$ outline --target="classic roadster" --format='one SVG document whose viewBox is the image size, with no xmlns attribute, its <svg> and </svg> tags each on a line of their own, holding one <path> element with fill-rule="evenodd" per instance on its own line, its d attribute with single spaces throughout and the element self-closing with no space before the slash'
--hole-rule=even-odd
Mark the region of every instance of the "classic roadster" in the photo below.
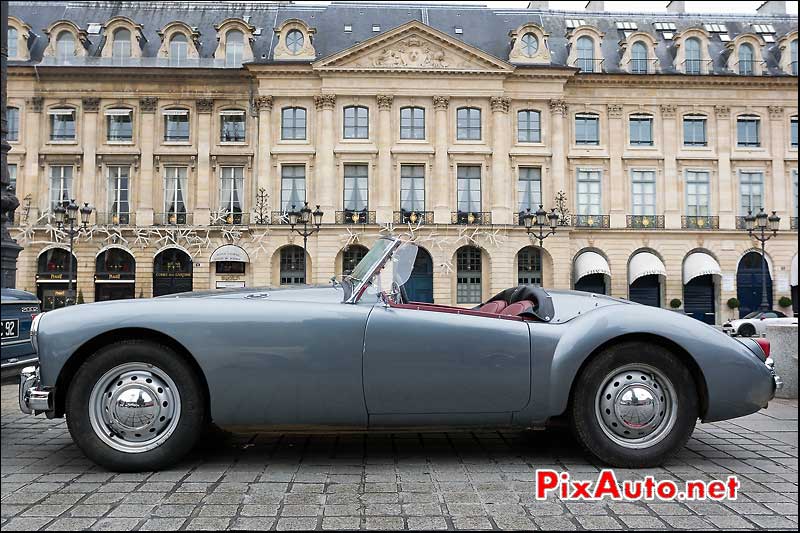
<svg viewBox="0 0 800 533">
<path fill-rule="evenodd" d="M 379 239 L 352 273 L 326 287 L 202 292 L 150 299 L 95 303 L 56 310 L 37 316 L 31 330 L 40 365 L 22 371 L 19 402 L 23 412 L 66 418 L 73 439 L 90 459 L 115 471 L 156 470 L 180 460 L 194 445 L 209 422 L 228 430 L 318 431 L 543 427 L 555 419 L 568 419 L 584 448 L 606 463 L 623 467 L 657 466 L 685 445 L 698 420 L 714 421 L 746 415 L 767 406 L 778 384 L 765 340 L 734 339 L 692 318 L 610 297 L 571 291 L 549 291 L 529 286 L 512 287 L 473 309 L 409 302 L 402 287 L 411 274 L 417 247 L 396 237 Z"/>
</svg>

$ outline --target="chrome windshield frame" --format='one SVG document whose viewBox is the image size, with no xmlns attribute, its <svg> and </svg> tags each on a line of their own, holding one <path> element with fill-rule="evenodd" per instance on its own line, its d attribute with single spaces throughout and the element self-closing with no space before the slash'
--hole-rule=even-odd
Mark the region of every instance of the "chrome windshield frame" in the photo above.
<svg viewBox="0 0 800 533">
<path fill-rule="evenodd" d="M 396 237 L 381 237 L 393 241 L 381 257 L 370 269 L 367 273 L 364 280 L 356 280 L 358 283 L 354 288 L 351 295 L 344 302 L 352 305 L 359 301 L 377 273 L 386 263 L 393 253 L 404 241 Z"/>
</svg>

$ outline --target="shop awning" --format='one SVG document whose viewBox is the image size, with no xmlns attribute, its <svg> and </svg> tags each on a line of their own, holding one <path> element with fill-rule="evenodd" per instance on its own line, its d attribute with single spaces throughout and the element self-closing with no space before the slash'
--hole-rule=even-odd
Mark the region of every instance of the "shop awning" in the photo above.
<svg viewBox="0 0 800 533">
<path fill-rule="evenodd" d="M 790 272 L 791 279 L 790 286 L 798 286 L 798 256 L 796 253 L 792 261 L 791 268 L 791 274 Z"/>
<path fill-rule="evenodd" d="M 709 275 L 721 275 L 721 268 L 717 261 L 709 254 L 701 252 L 695 252 L 686 257 L 683 267 L 683 283 L 686 284 L 693 279 L 700 276 Z"/>
<path fill-rule="evenodd" d="M 238 246 L 229 244 L 230 245 L 224 245 L 216 249 L 211 255 L 210 262 L 242 262 L 249 263 L 249 256 L 245 250 Z"/>
<path fill-rule="evenodd" d="M 644 276 L 657 275 L 666 276 L 666 269 L 663 263 L 658 257 L 651 253 L 647 252 L 641 252 L 632 257 L 629 264 L 629 284 Z"/>
<path fill-rule="evenodd" d="M 597 274 L 603 274 L 611 276 L 611 272 L 608 262 L 603 256 L 596 252 L 590 251 L 581 253 L 575 260 L 574 269 L 574 280 L 577 281 L 588 275 Z"/>
</svg>

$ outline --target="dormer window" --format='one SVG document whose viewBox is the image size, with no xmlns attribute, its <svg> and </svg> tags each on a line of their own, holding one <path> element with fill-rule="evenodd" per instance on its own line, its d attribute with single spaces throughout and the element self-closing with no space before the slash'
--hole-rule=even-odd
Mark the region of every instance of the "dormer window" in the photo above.
<svg viewBox="0 0 800 533">
<path fill-rule="evenodd" d="M 6 36 L 7 40 L 8 60 L 25 61 L 30 60 L 30 55 L 27 42 L 31 35 L 31 27 L 27 24 L 18 18 L 13 16 L 8 16 L 8 27 Z"/>
<path fill-rule="evenodd" d="M 67 30 L 63 30 L 58 35 L 56 39 L 56 56 L 59 62 L 66 62 L 75 57 L 75 39 L 73 34 Z"/>
<path fill-rule="evenodd" d="M 179 66 L 185 63 L 188 56 L 188 41 L 186 37 L 183 33 L 177 33 L 170 39 L 169 50 L 169 61 L 171 66 Z"/>
<path fill-rule="evenodd" d="M 8 59 L 15 59 L 18 54 L 18 33 L 17 28 L 9 27 L 7 31 L 7 41 Z"/>
<path fill-rule="evenodd" d="M 798 40 L 796 39 L 790 42 L 790 71 L 793 75 L 798 76 Z"/>
<path fill-rule="evenodd" d="M 633 44 L 631 51 L 631 73 L 638 74 L 648 74 L 648 50 L 646 45 L 643 41 L 638 41 Z"/>
<path fill-rule="evenodd" d="M 310 27 L 303 21 L 299 19 L 288 19 L 274 29 L 275 34 L 279 37 L 273 53 L 274 59 L 295 61 L 304 60 L 312 60 L 316 59 L 316 52 L 313 45 L 313 36 L 316 30 Z M 345 24 L 345 30 L 346 34 L 352 32 L 352 24 Z"/>
<path fill-rule="evenodd" d="M 530 65 L 541 64 L 543 65 L 550 64 L 550 52 L 548 48 L 548 34 L 539 26 L 533 23 L 529 23 L 509 32 L 509 36 L 511 39 L 511 49 L 509 53 L 509 58 L 511 62 L 519 64 L 526 64 Z M 455 28 L 457 33 L 462 28 Z"/>
<path fill-rule="evenodd" d="M 304 37 L 303 33 L 299 30 L 294 29 L 288 32 L 286 38 L 286 46 L 291 54 L 298 54 L 302 50 L 304 42 Z"/>
<path fill-rule="evenodd" d="M 521 49 L 523 54 L 527 57 L 531 57 L 535 56 L 538 50 L 539 44 L 537 37 L 534 34 L 529 32 L 523 35 L 521 39 Z"/>
<path fill-rule="evenodd" d="M 755 53 L 752 45 L 748 43 L 744 43 L 739 47 L 738 66 L 738 73 L 741 75 L 754 75 L 755 71 Z"/>
<path fill-rule="evenodd" d="M 693 37 L 686 40 L 685 47 L 686 47 L 685 68 L 685 72 L 688 74 L 697 75 L 701 74 L 702 60 L 701 44 L 698 38 Z"/>
<path fill-rule="evenodd" d="M 576 65 L 582 72 L 594 72 L 595 70 L 594 66 L 595 62 L 594 51 L 594 42 L 592 38 L 587 36 L 580 36 L 577 41 L 577 60 Z"/>
<path fill-rule="evenodd" d="M 125 28 L 118 28 L 113 33 L 112 57 L 116 59 L 126 59 L 131 57 L 131 31 Z"/>
<path fill-rule="evenodd" d="M 244 48 L 244 36 L 242 32 L 238 30 L 229 30 L 226 35 L 225 56 L 225 67 L 241 67 Z"/>
</svg>

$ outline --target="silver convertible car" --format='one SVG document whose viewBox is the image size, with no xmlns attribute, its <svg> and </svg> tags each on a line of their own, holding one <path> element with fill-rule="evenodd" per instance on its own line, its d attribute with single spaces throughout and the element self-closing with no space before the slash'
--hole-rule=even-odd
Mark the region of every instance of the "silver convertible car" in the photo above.
<svg viewBox="0 0 800 533">
<path fill-rule="evenodd" d="M 503 428 L 540 428 L 557 419 L 569 421 L 584 448 L 606 463 L 623 467 L 657 466 L 684 446 L 698 421 L 716 421 L 746 415 L 767 406 L 778 386 L 765 339 L 735 339 L 684 315 L 605 296 L 524 286 L 510 288 L 473 309 L 410 302 L 402 289 L 412 270 L 417 247 L 401 239 L 380 238 L 351 274 L 328 286 L 196 293 L 148 299 L 96 303 L 56 310 L 36 317 L 31 335 L 40 365 L 24 369 L 20 382 L 20 407 L 25 412 L 65 418 L 74 440 L 88 457 L 113 471 L 153 471 L 178 461 L 192 449 L 208 423 L 236 432 L 258 430 L 307 431 Z"/>
</svg>

